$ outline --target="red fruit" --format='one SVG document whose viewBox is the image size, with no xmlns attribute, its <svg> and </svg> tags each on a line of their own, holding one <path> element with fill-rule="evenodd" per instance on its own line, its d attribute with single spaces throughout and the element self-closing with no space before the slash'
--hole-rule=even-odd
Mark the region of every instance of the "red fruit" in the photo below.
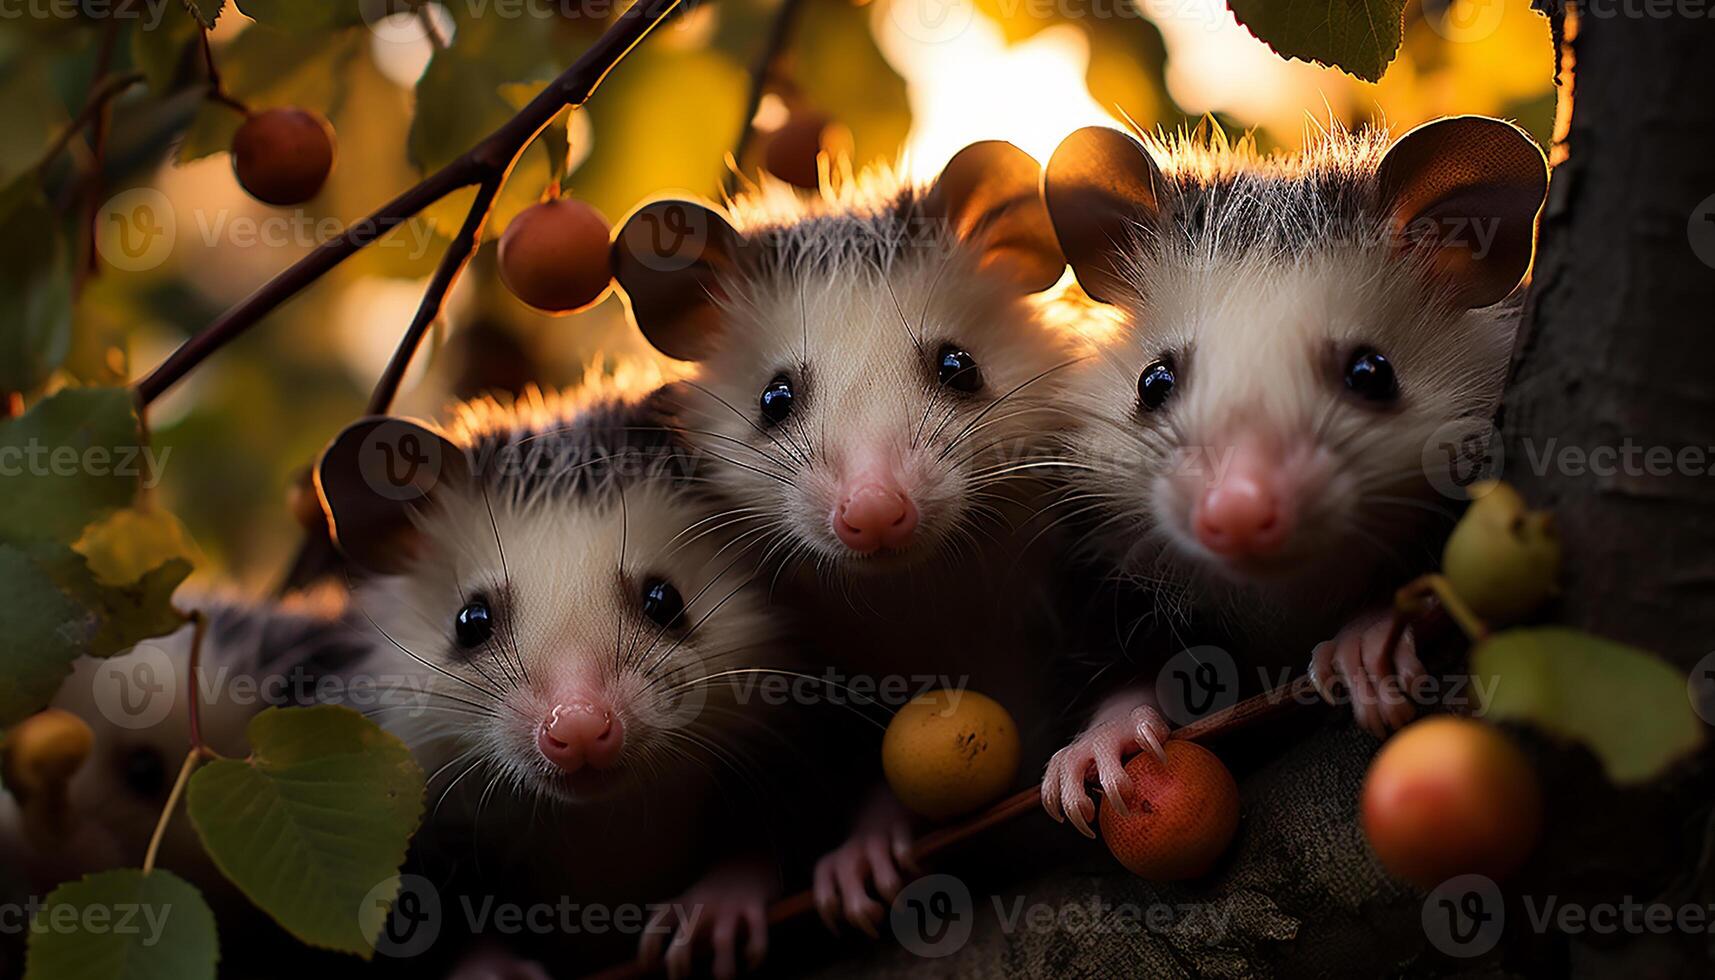
<svg viewBox="0 0 1715 980">
<path fill-rule="evenodd" d="M 1499 880 L 1517 869 L 1529 855 L 1540 829 L 1541 803 L 1537 780 L 1522 752 L 1503 734 L 1489 725 L 1465 718 L 1439 714 L 1411 725 L 1389 740 L 1372 764 L 1361 795 L 1361 822 L 1374 853 L 1389 873 L 1428 889 L 1462 874 L 1480 874 Z"/>
<path fill-rule="evenodd" d="M 562 197 L 530 207 L 512 220 L 499 244 L 500 278 L 521 301 L 540 310 L 557 313 L 575 312 L 601 300 L 612 280 L 609 264 L 609 225 L 603 215 L 590 204 Z"/>
<path fill-rule="evenodd" d="M 1239 800 L 1237 785 L 1227 768 L 1214 753 L 1190 741 L 1172 740 L 1165 745 L 1165 764 L 1150 752 L 1139 753 L 1124 765 L 1134 787 L 1124 798 L 1128 813 L 1122 816 L 1107 799 L 1100 804 L 1097 815 L 1101 835 L 1114 856 L 1131 872 L 1152 881 L 1190 880 L 1205 875 L 1226 850 L 1238 828 Z"/>
<path fill-rule="evenodd" d="M 286 206 L 300 204 L 313 198 L 321 189 L 333 167 L 335 152 L 334 131 L 326 119 L 315 113 L 299 108 L 275 108 L 250 115 L 233 136 L 232 157 L 238 181 L 250 195 L 268 204 Z"/>
</svg>

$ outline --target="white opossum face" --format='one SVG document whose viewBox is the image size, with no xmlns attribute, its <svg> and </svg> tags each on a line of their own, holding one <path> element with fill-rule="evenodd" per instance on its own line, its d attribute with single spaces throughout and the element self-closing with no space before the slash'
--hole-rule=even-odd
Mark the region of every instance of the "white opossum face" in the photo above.
<svg viewBox="0 0 1715 980">
<path fill-rule="evenodd" d="M 1043 435 L 1062 426 L 1059 379 L 1076 359 L 1068 342 L 1036 322 L 1026 294 L 1051 284 L 1063 267 L 1036 193 L 1036 165 L 1014 148 L 980 144 L 954 160 L 935 189 L 891 189 L 879 202 L 821 205 L 774 195 L 736 205 L 742 233 L 709 208 L 664 201 L 636 214 L 617 238 L 618 277 L 646 334 L 666 353 L 701 360 L 698 376 L 684 384 L 680 415 L 687 439 L 712 461 L 710 475 L 748 523 L 739 525 L 781 554 L 837 568 L 886 568 L 910 565 L 970 542 L 991 512 L 992 491 L 1046 445 Z M 662 272 L 646 230 L 671 209 L 693 209 L 697 225 L 710 228 L 702 264 Z M 702 302 L 663 310 L 662 298 L 675 291 Z"/>
<path fill-rule="evenodd" d="M 1118 156 L 1102 166 L 1108 175 L 1127 168 L 1144 181 L 1122 209 L 1107 241 L 1130 241 L 1128 250 L 1080 251 L 1073 261 L 1082 281 L 1125 311 L 1127 323 L 1074 381 L 1074 402 L 1091 425 L 1070 446 L 1072 480 L 1110 503 L 1101 534 L 1125 553 L 1127 567 L 1158 580 L 1318 588 L 1334 605 L 1373 585 L 1379 568 L 1420 565 L 1433 541 L 1426 523 L 1453 511 L 1426 473 L 1425 447 L 1487 436 L 1512 344 L 1515 316 L 1498 303 L 1524 275 L 1546 178 L 1539 150 L 1514 128 L 1492 121 L 1454 120 L 1452 134 L 1426 126 L 1383 157 L 1379 140 L 1350 137 L 1297 164 L 1209 158 L 1185 147 L 1163 148 L 1172 164 L 1164 174 L 1139 144 L 1120 133 L 1073 138 L 1049 170 L 1048 198 L 1057 222 L 1076 204 L 1081 217 L 1065 216 L 1066 238 L 1096 233 L 1087 216 L 1101 196 L 1081 193 L 1093 157 Z M 1449 230 L 1456 211 L 1491 235 L 1450 257 L 1456 231 L 1425 247 L 1410 238 L 1429 219 Z M 1481 171 L 1460 166 L 1478 150 L 1501 162 Z"/>
<path fill-rule="evenodd" d="M 543 481 L 528 485 L 453 477 L 429 492 L 427 503 L 409 513 L 411 545 L 389 574 L 360 589 L 355 603 L 402 653 L 432 675 L 432 694 L 415 721 L 392 720 L 454 781 L 470 769 L 522 791 L 572 803 L 639 791 L 696 755 L 686 749 L 712 729 L 732 735 L 716 698 L 730 698 L 734 687 L 713 682 L 730 670 L 761 669 L 779 651 L 744 549 L 727 549 L 695 530 L 707 512 L 664 478 L 594 477 L 591 486 Z M 322 485 L 347 552 L 364 554 L 354 505 L 343 506 L 324 460 Z M 460 451 L 445 442 L 442 456 Z M 441 437 L 422 429 L 419 439 Z"/>
<path fill-rule="evenodd" d="M 716 460 L 717 478 L 730 498 L 764 508 L 788 549 L 814 560 L 881 566 L 917 562 L 971 539 L 991 489 L 1042 447 L 1041 433 L 1059 426 L 1058 377 L 1071 362 L 1068 350 L 1033 323 L 1014 289 L 976 268 L 972 255 L 922 245 L 924 254 L 911 256 L 886 274 L 856 266 L 835 275 L 804 276 L 753 286 L 727 312 L 746 326 L 707 362 L 700 380 L 687 387 L 683 416 L 689 438 Z"/>
</svg>

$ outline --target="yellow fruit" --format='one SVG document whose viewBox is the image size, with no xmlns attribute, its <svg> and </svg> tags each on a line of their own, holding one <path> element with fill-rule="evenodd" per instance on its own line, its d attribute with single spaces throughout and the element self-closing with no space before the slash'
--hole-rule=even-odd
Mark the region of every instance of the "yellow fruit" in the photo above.
<svg viewBox="0 0 1715 980">
<path fill-rule="evenodd" d="M 49 708 L 22 721 L 7 733 L 4 746 L 0 751 L 0 780 L 21 802 L 62 790 L 92 751 L 94 733 L 81 718 L 65 710 Z"/>
<path fill-rule="evenodd" d="M 895 796 L 910 812 L 940 822 L 975 811 L 999 799 L 1014 783 L 1019 769 L 1020 745 L 1016 725 L 1006 710 L 991 698 L 975 692 L 944 689 L 915 697 L 896 714 L 882 740 L 883 771 Z"/>
<path fill-rule="evenodd" d="M 1447 542 L 1443 557 L 1443 572 L 1457 594 L 1480 617 L 1492 624 L 1503 624 L 1527 617 L 1556 592 L 1561 559 L 1561 544 L 1550 512 L 1528 510 L 1521 496 L 1511 486 L 1494 480 L 1472 485 L 1475 498 Z"/>
<path fill-rule="evenodd" d="M 1237 829 L 1240 812 L 1239 792 L 1231 773 L 1214 753 L 1190 741 L 1174 740 L 1165 744 L 1165 762 L 1146 751 L 1127 761 L 1125 768 L 1133 783 L 1133 791 L 1126 796 L 1127 813 L 1122 814 L 1106 799 L 1100 805 L 1097 814 L 1101 837 L 1118 860 L 1132 873 L 1151 881 L 1191 880 L 1203 876 L 1226 850 Z"/>
<path fill-rule="evenodd" d="M 1410 725 L 1387 742 L 1372 764 L 1362 791 L 1360 810 L 1361 823 L 1375 855 L 1391 874 L 1429 889 L 1462 874 L 1480 874 L 1499 880 L 1518 868 L 1529 855 L 1540 829 L 1541 801 L 1536 778 L 1523 754 L 1506 736 L 1492 726 L 1466 718 L 1438 714 Z"/>
</svg>

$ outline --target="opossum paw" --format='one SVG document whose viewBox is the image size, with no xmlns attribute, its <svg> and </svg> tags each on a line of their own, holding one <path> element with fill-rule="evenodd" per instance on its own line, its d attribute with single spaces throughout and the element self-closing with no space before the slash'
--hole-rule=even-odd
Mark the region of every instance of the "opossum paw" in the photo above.
<svg viewBox="0 0 1715 980">
<path fill-rule="evenodd" d="M 1087 837 L 1096 837 L 1091 825 L 1097 809 L 1087 790 L 1086 783 L 1093 768 L 1106 799 L 1123 814 L 1125 810 L 1124 798 L 1132 789 L 1132 782 L 1123 765 L 1126 756 L 1138 751 L 1150 751 L 1158 757 L 1164 757 L 1164 744 L 1172 727 L 1153 705 L 1138 705 L 1121 716 L 1094 724 L 1051 758 L 1045 769 L 1041 790 L 1043 805 L 1049 816 L 1059 822 L 1068 820 Z"/>
<path fill-rule="evenodd" d="M 678 898 L 654 910 L 639 945 L 638 963 L 649 968 L 664 961 L 669 978 L 692 977 L 699 947 L 711 953 L 711 975 L 722 980 L 759 968 L 767 954 L 767 905 L 778 893 L 777 878 L 765 861 L 744 858 L 720 865 Z"/>
<path fill-rule="evenodd" d="M 890 794 L 883 794 L 867 808 L 848 840 L 818 860 L 813 874 L 813 891 L 816 907 L 825 925 L 837 934 L 841 918 L 873 938 L 879 938 L 879 926 L 886 913 L 882 902 L 891 902 L 902 888 L 906 875 L 918 873 L 910 854 L 913 836 L 908 814 Z"/>
<path fill-rule="evenodd" d="M 1342 696 L 1350 701 L 1356 723 L 1380 739 L 1411 721 L 1417 712 L 1411 694 L 1427 674 L 1416 653 L 1413 634 L 1405 630 L 1392 654 L 1385 649 L 1392 622 L 1392 613 L 1384 610 L 1363 614 L 1332 639 L 1314 648 L 1308 673 L 1322 698 L 1330 704 L 1340 704 Z"/>
</svg>

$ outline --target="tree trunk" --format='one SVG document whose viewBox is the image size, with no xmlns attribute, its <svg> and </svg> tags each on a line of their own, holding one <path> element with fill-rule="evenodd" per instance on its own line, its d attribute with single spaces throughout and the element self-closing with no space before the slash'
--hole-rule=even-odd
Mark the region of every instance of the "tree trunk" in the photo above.
<svg viewBox="0 0 1715 980">
<path fill-rule="evenodd" d="M 1557 619 L 1656 652 L 1688 672 L 1715 649 L 1715 253 L 1715 23 L 1701 5 L 1680 4 L 1683 13 L 1660 17 L 1652 3 L 1584 2 L 1584 11 L 1568 12 L 1561 119 L 1531 298 L 1503 414 L 1503 474 L 1531 503 L 1555 510 L 1566 545 L 1564 593 Z M 1705 905 L 1713 897 L 1704 864 L 1710 844 L 1708 752 L 1655 790 L 1620 792 L 1609 787 L 1588 757 L 1559 757 L 1547 766 L 1549 835 L 1530 880 L 1517 883 L 1525 895 L 1591 903 L 1636 900 Z M 1708 935 L 1595 935 L 1551 929 L 1533 939 L 1536 954 L 1573 970 L 1606 967 L 1647 968 L 1647 976 L 1707 975 Z"/>
</svg>

